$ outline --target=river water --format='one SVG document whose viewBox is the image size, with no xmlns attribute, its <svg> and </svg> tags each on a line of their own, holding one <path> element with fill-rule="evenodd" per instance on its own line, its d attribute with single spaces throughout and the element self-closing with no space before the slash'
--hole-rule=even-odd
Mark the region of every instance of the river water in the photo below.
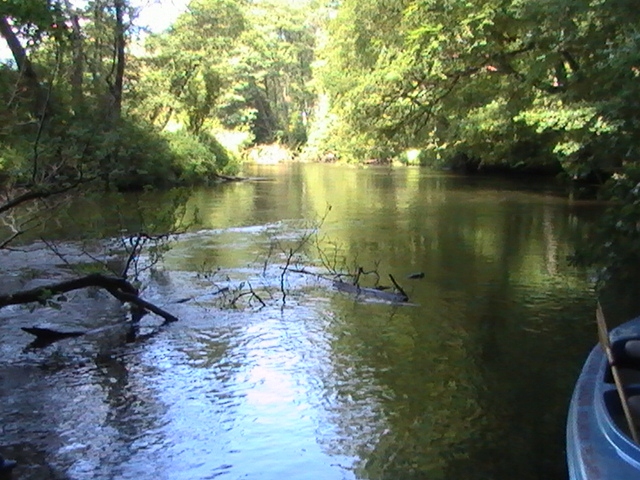
<svg viewBox="0 0 640 480">
<path fill-rule="evenodd" d="M 81 292 L 57 309 L 12 307 L 0 311 L 0 454 L 19 460 L 14 479 L 258 479 L 262 480 L 565 479 L 564 432 L 567 407 L 575 379 L 596 337 L 593 323 L 594 297 L 587 273 L 568 266 L 566 259 L 602 206 L 568 200 L 547 183 L 461 177 L 411 168 L 394 169 L 295 164 L 253 167 L 249 173 L 260 179 L 191 192 L 181 211 L 174 208 L 175 195 L 130 195 L 120 207 L 115 200 L 81 200 L 71 208 L 73 223 L 61 220 L 47 228 L 71 252 L 81 231 L 108 237 L 139 228 L 146 211 L 157 215 L 144 229 L 175 222 L 178 212 L 199 220 L 174 239 L 161 264 L 146 274 L 143 296 L 178 316 L 181 321 L 163 326 L 152 315 L 143 319 L 143 335 L 131 342 L 122 323 L 127 313 L 100 292 Z M 379 273 L 362 275 L 364 285 L 388 284 L 391 273 L 410 297 L 408 304 L 399 305 L 336 291 L 329 280 L 293 270 L 319 273 L 360 268 Z M 116 326 L 35 349 L 18 326 L 56 323 L 72 329 Z M 8 285 L 50 255 L 33 245 L 0 259 Z M 59 263 L 46 270 L 53 279 L 67 267 Z M 422 272 L 424 278 L 408 279 L 407 275 Z"/>
</svg>

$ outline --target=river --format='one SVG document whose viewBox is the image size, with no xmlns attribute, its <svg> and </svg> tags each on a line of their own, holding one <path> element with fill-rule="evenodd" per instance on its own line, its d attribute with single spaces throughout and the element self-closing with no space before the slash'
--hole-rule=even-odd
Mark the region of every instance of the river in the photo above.
<svg viewBox="0 0 640 480">
<path fill-rule="evenodd" d="M 602 206 L 567 200 L 548 182 L 457 176 L 414 168 L 356 167 L 292 164 L 250 167 L 255 180 L 193 191 L 183 205 L 185 220 L 198 219 L 175 238 L 161 265 L 146 276 L 143 297 L 176 314 L 181 321 L 160 327 L 151 315 L 144 319 L 147 334 L 130 343 L 121 328 L 114 328 L 34 349 L 18 326 L 58 323 L 89 328 L 120 322 L 126 313 L 100 292 L 89 292 L 70 307 L 28 309 L 14 306 L 0 311 L 0 454 L 19 460 L 14 479 L 212 479 L 301 480 L 366 479 L 565 480 L 564 437 L 566 411 L 575 379 L 595 339 L 593 289 L 587 273 L 569 266 L 566 259 Z M 73 223 L 62 220 L 47 227 L 66 249 L 87 232 L 105 237 L 138 227 L 145 212 L 171 212 L 176 217 L 170 194 L 129 195 L 117 209 L 115 200 L 81 200 L 71 208 Z M 330 281 L 292 269 L 321 273 L 328 269 L 377 270 L 380 284 L 390 284 L 390 273 L 410 296 L 407 305 L 395 305 L 335 291 Z M 39 258 L 33 251 L 17 263 L 1 258 L 6 280 Z M 376 274 L 363 274 L 363 283 L 376 284 Z M 407 275 L 422 272 L 424 278 L 408 279 Z"/>
</svg>

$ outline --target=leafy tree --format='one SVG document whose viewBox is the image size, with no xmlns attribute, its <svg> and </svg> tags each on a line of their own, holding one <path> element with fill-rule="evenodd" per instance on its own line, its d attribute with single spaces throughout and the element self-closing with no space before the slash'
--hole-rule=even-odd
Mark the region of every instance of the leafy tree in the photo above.
<svg viewBox="0 0 640 480">
<path fill-rule="evenodd" d="M 228 129 L 250 129 L 257 143 L 271 142 L 277 139 L 293 145 L 303 143 L 306 138 L 306 123 L 314 97 L 307 86 L 311 76 L 314 38 L 312 28 L 306 21 L 307 11 L 301 7 L 278 1 L 245 2 L 236 0 L 195 0 L 189 6 L 188 11 L 181 15 L 169 31 L 152 37 L 147 44 L 148 56 L 136 60 L 140 63 L 139 74 L 135 80 L 133 94 L 137 100 L 135 112 L 163 128 L 173 122 L 184 125 L 193 134 L 200 134 L 205 127 L 219 123 Z"/>
<path fill-rule="evenodd" d="M 359 2 L 347 0 L 340 5 L 336 19 L 330 24 L 330 41 L 323 54 L 327 64 L 322 73 L 324 87 L 331 97 L 333 111 L 368 143 L 368 138 L 397 152 L 410 147 L 425 149 L 435 157 L 453 158 L 459 153 L 487 164 L 521 165 L 529 161 L 538 164 L 560 164 L 570 175 L 582 175 L 597 169 L 610 169 L 634 156 L 629 154 L 635 129 L 634 108 L 623 107 L 622 97 L 634 106 L 636 45 L 638 15 L 632 4 L 606 0 L 595 5 L 572 1 L 552 2 L 491 1 L 487 2 L 384 1 Z"/>
<path fill-rule="evenodd" d="M 231 119 L 235 108 L 253 112 L 253 133 L 258 143 L 265 143 L 276 139 L 293 146 L 300 145 L 306 141 L 307 120 L 310 114 L 314 99 L 308 85 L 311 79 L 311 67 L 314 57 L 314 27 L 308 20 L 309 12 L 304 4 L 296 6 L 279 1 L 270 0 L 256 3 L 246 12 L 253 28 L 247 30 L 241 39 L 243 46 L 238 63 L 236 80 L 231 87 L 229 97 L 235 100 L 220 107 L 223 122 L 225 113 L 231 113 Z"/>
<path fill-rule="evenodd" d="M 136 105 L 133 110 L 164 128 L 172 120 L 185 124 L 191 133 L 198 134 L 202 129 L 219 97 L 224 82 L 228 80 L 229 65 L 227 61 L 237 39 L 245 27 L 245 20 L 237 2 L 230 0 L 197 0 L 190 3 L 188 11 L 180 16 L 168 32 L 153 36 L 147 43 L 148 56 L 139 60 L 141 64 L 141 73 L 135 85 Z"/>
<path fill-rule="evenodd" d="M 158 102 L 154 94 L 158 89 L 150 82 L 144 83 L 146 64 L 127 53 L 138 31 L 135 25 L 137 12 L 127 0 L 94 0 L 78 5 L 68 0 L 60 2 L 30 0 L 26 2 L 4 2 L 0 11 L 0 32 L 13 52 L 14 62 L 0 67 L 0 82 L 3 86 L 0 108 L 0 178 L 9 185 L 42 185 L 55 190 L 59 184 L 94 178 L 111 187 L 122 189 L 140 188 L 146 185 L 166 186 L 174 183 L 210 181 L 211 172 L 201 178 L 175 171 L 176 166 L 188 166 L 188 159 L 178 159 L 179 152 L 171 151 L 172 144 L 162 136 L 153 113 L 144 115 L 138 112 L 154 112 L 153 108 L 146 109 L 146 98 Z M 198 132 L 211 110 L 220 87 L 215 70 L 203 68 L 195 71 L 191 82 L 181 86 L 178 78 L 167 77 L 181 94 L 173 103 L 179 103 L 192 131 Z M 190 74 L 192 65 L 176 56 L 179 68 Z M 212 28 L 209 43 L 225 43 Z M 218 164 L 215 153 L 211 152 L 210 163 L 214 171 Z M 144 96 L 140 92 L 140 87 L 148 88 Z"/>
</svg>

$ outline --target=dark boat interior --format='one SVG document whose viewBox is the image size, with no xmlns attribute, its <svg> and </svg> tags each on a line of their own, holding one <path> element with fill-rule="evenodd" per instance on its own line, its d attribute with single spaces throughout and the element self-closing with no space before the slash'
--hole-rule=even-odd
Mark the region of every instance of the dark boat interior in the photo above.
<svg viewBox="0 0 640 480">
<path fill-rule="evenodd" d="M 640 338 L 626 338 L 617 340 L 611 345 L 612 351 L 620 377 L 625 390 L 630 411 L 636 425 L 640 425 Z M 622 408 L 619 396 L 616 390 L 612 388 L 610 391 L 605 392 L 604 399 L 605 406 L 618 427 L 628 434 L 628 428 Z M 614 385 L 614 380 L 610 367 L 606 369 L 604 381 L 609 384 Z"/>
</svg>

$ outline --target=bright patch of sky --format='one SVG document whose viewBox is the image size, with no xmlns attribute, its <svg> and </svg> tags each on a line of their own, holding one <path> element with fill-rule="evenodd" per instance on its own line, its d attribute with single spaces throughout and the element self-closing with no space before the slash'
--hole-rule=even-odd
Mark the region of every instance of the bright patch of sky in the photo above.
<svg viewBox="0 0 640 480">
<path fill-rule="evenodd" d="M 133 4 L 141 8 L 139 16 L 136 23 L 140 26 L 146 27 L 155 32 L 160 32 L 169 28 L 179 14 L 185 11 L 189 0 L 134 0 Z"/>
</svg>

